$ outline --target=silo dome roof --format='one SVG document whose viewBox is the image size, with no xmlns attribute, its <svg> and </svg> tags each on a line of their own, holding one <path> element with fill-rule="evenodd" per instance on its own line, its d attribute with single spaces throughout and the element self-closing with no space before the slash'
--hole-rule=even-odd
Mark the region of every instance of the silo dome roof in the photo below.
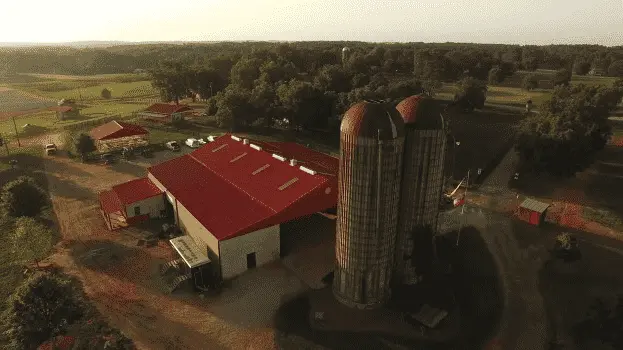
<svg viewBox="0 0 623 350">
<path fill-rule="evenodd" d="M 441 115 L 441 107 L 438 101 L 429 97 L 421 95 L 413 95 L 402 100 L 396 107 L 397 110 L 403 118 L 404 122 L 407 127 L 414 127 L 418 129 L 443 129 L 443 119 Z"/>
<path fill-rule="evenodd" d="M 341 133 L 354 136 L 377 139 L 379 135 L 381 140 L 392 140 L 404 136 L 404 123 L 397 110 L 390 105 L 382 101 L 374 100 L 365 100 L 354 105 L 345 113 L 341 123 Z"/>
</svg>

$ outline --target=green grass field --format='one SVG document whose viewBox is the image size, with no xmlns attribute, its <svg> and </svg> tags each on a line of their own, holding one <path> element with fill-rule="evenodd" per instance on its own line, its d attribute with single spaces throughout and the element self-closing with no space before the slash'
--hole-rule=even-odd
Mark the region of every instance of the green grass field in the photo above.
<svg viewBox="0 0 623 350">
<path fill-rule="evenodd" d="M 61 80 L 59 81 L 40 82 L 29 84 L 18 84 L 12 85 L 13 88 L 20 89 L 45 97 L 58 100 L 65 98 L 74 99 L 78 101 L 90 101 L 101 100 L 101 91 L 105 88 L 109 89 L 112 94 L 112 99 L 145 97 L 157 95 L 157 90 L 153 88 L 150 81 L 120 82 L 105 82 L 94 80 Z"/>
<path fill-rule="evenodd" d="M 2 88 L 0 88 L 0 113 L 5 112 L 24 110 L 39 108 L 43 108 L 55 105 L 55 102 L 47 99 L 37 97 L 21 91 Z"/>
</svg>

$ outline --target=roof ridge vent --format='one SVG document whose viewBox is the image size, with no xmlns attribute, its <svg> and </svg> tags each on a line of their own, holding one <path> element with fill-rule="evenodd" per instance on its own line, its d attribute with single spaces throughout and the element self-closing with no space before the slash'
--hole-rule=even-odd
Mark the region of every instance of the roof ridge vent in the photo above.
<svg viewBox="0 0 623 350">
<path fill-rule="evenodd" d="M 290 159 L 290 165 L 292 166 L 296 166 L 298 162 L 296 159 Z"/>
<path fill-rule="evenodd" d="M 286 158 L 277 154 L 274 154 L 273 152 L 272 157 L 278 159 L 282 161 L 286 161 Z"/>
<path fill-rule="evenodd" d="M 231 135 L 231 138 L 236 141 L 240 141 L 242 140 L 238 137 L 233 135 Z"/>
<path fill-rule="evenodd" d="M 258 151 L 260 151 L 263 149 L 259 146 L 254 144 L 250 144 L 250 147 Z"/>
<path fill-rule="evenodd" d="M 300 166 L 300 170 L 301 170 L 311 175 L 316 175 L 317 173 L 317 172 L 304 166 Z"/>
<path fill-rule="evenodd" d="M 245 139 L 242 140 L 243 144 L 248 145 L 249 144 L 249 140 L 245 138 Z"/>
</svg>

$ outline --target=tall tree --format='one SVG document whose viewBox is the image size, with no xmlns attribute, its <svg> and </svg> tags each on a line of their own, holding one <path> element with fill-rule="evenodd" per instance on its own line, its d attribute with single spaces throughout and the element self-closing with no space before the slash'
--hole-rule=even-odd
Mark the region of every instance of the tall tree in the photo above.
<svg viewBox="0 0 623 350">
<path fill-rule="evenodd" d="M 555 86 L 562 85 L 569 85 L 570 82 L 572 77 L 572 74 L 570 70 L 566 68 L 563 68 L 556 71 L 553 78 L 553 82 Z"/>
<path fill-rule="evenodd" d="M 520 155 L 522 166 L 527 170 L 537 172 L 546 172 L 556 176 L 569 177 L 580 171 L 584 170 L 592 164 L 595 154 L 604 147 L 611 133 L 611 128 L 608 122 L 608 116 L 611 110 L 607 102 L 608 93 L 601 88 L 588 87 L 582 85 L 575 87 L 557 87 L 551 99 L 543 103 L 540 108 L 540 112 L 527 118 L 522 121 L 516 148 Z"/>
<path fill-rule="evenodd" d="M 623 77 L 623 59 L 619 59 L 621 60 L 616 60 L 611 63 L 608 68 L 608 74 L 609 76 L 618 77 Z"/>
<path fill-rule="evenodd" d="M 11 242 L 13 246 L 13 253 L 20 261 L 33 261 L 38 266 L 39 261 L 47 255 L 53 246 L 53 235 L 52 231 L 31 217 L 19 217 L 15 223 L 15 229 L 11 238 Z"/>
<path fill-rule="evenodd" d="M 538 77 L 535 73 L 531 73 L 525 75 L 522 80 L 522 88 L 528 91 L 535 90 L 538 86 Z"/>
<path fill-rule="evenodd" d="M 318 112 L 323 109 L 325 102 L 323 92 L 316 88 L 310 83 L 293 79 L 279 86 L 277 90 L 277 94 L 287 116 L 290 122 L 289 124 L 292 129 L 297 130 L 307 125 L 319 124 L 319 118 L 329 118 L 325 115 L 323 116 Z"/>
<path fill-rule="evenodd" d="M 235 85 L 229 85 L 224 91 L 220 92 L 217 101 L 217 110 L 216 117 L 217 121 L 221 127 L 231 127 L 235 130 L 241 127 L 245 127 L 251 125 L 257 118 L 257 114 L 251 99 L 251 91 L 244 89 L 237 88 Z"/>
<path fill-rule="evenodd" d="M 91 137 L 90 135 L 83 133 L 81 134 L 80 134 L 76 142 L 75 147 L 76 151 L 80 154 L 84 162 L 87 154 L 96 150 L 95 142 Z"/>
<path fill-rule="evenodd" d="M 262 63 L 259 59 L 253 58 L 248 58 L 244 57 L 234 64 L 231 71 L 231 84 L 237 85 L 238 87 L 249 90 L 253 89 L 253 84 L 255 80 L 259 78 L 260 74 L 260 67 Z"/>
<path fill-rule="evenodd" d="M 14 294 L 9 298 L 9 318 L 10 326 L 9 335 L 14 346 L 21 349 L 34 349 L 50 338 L 64 332 L 67 326 L 82 317 L 84 303 L 75 287 L 70 280 L 57 275 L 45 274 L 36 274 L 15 290 Z"/>
<path fill-rule="evenodd" d="M 471 112 L 475 109 L 483 109 L 486 98 L 487 86 L 483 81 L 468 77 L 461 80 L 458 87 L 458 90 L 454 97 L 454 103 L 467 112 Z"/>
<path fill-rule="evenodd" d="M 325 91 L 333 91 L 338 93 L 345 92 L 349 91 L 351 89 L 350 80 L 350 76 L 344 71 L 340 65 L 328 65 L 321 68 L 314 80 L 316 86 Z"/>
</svg>

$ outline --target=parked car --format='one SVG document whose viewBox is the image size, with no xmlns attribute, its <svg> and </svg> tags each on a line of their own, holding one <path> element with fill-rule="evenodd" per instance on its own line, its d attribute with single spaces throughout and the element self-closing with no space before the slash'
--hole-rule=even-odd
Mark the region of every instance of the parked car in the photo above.
<svg viewBox="0 0 623 350">
<path fill-rule="evenodd" d="M 198 143 L 201 145 L 205 145 L 207 143 L 203 138 L 199 138 L 198 140 L 197 138 Z"/>
<path fill-rule="evenodd" d="M 197 139 L 193 138 L 188 138 L 185 142 L 186 145 L 191 148 L 197 148 L 201 146 Z"/>
<path fill-rule="evenodd" d="M 180 146 L 177 141 L 169 141 L 171 142 L 167 142 L 165 145 L 166 148 L 171 150 L 174 151 L 180 151 Z"/>
<path fill-rule="evenodd" d="M 144 148 L 140 151 L 140 153 L 141 155 L 146 158 L 149 158 L 153 156 L 153 154 L 152 150 L 148 147 Z"/>
<path fill-rule="evenodd" d="M 112 154 L 108 153 L 109 154 L 105 154 L 101 155 L 101 158 L 106 165 L 111 164 L 114 162 L 114 156 Z"/>
<path fill-rule="evenodd" d="M 50 143 L 45 145 L 45 151 L 46 155 L 49 155 L 54 154 L 57 152 L 57 148 L 55 144 L 54 143 Z"/>
<path fill-rule="evenodd" d="M 122 150 L 122 156 L 126 159 L 131 159 L 134 157 L 134 153 L 133 149 L 126 147 L 125 146 Z"/>
<path fill-rule="evenodd" d="M 216 137 L 211 135 L 207 137 L 207 140 L 210 142 L 214 142 L 216 138 Z"/>
</svg>

